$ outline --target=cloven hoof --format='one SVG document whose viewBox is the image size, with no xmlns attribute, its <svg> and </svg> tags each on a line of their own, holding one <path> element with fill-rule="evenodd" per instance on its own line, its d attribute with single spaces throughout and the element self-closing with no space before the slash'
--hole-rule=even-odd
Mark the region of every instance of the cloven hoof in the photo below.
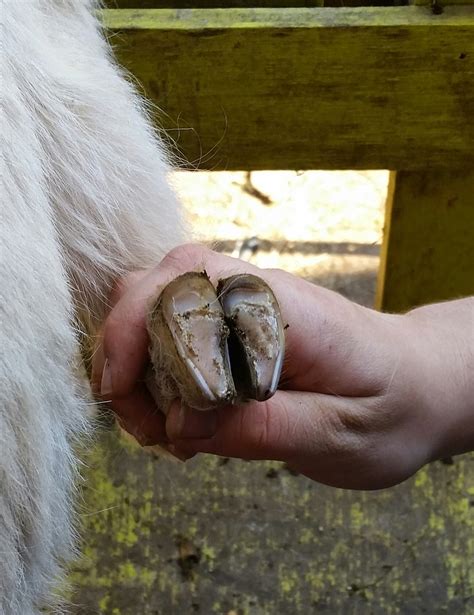
<svg viewBox="0 0 474 615">
<path fill-rule="evenodd" d="M 236 275 L 219 281 L 216 291 L 205 272 L 188 272 L 171 281 L 153 302 L 148 318 L 147 326 L 151 342 L 150 353 L 153 370 L 148 374 L 147 383 L 160 409 L 166 413 L 172 400 L 179 397 L 192 408 L 206 410 L 251 399 L 262 401 L 270 398 L 277 389 L 284 357 L 285 336 L 278 302 L 268 285 L 260 278 L 251 274 Z"/>
</svg>

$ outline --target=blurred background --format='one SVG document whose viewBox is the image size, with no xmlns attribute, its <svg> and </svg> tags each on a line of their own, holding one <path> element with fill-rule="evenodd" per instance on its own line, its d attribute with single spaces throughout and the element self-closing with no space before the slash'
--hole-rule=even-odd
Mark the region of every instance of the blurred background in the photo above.
<svg viewBox="0 0 474 615">
<path fill-rule="evenodd" d="M 176 188 L 184 203 L 192 229 L 197 240 L 208 244 L 220 251 L 247 260 L 260 267 L 278 267 L 317 283 L 336 290 L 353 300 L 368 306 L 373 306 L 383 228 L 385 199 L 387 193 L 388 171 L 344 171 L 338 172 L 316 171 L 297 172 L 291 171 L 256 171 L 252 172 L 177 172 L 174 176 Z"/>
</svg>

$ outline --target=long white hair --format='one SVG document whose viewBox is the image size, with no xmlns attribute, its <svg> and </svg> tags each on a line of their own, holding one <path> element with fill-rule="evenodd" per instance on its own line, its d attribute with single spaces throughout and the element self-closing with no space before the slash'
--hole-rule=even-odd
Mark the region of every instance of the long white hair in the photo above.
<svg viewBox="0 0 474 615">
<path fill-rule="evenodd" d="M 87 320 L 90 336 L 103 316 L 108 292 L 115 278 L 131 270 L 151 266 L 182 239 L 179 207 L 167 180 L 168 168 L 163 149 L 146 116 L 142 102 L 115 63 L 95 17 L 93 0 L 5 0 L 2 5 L 3 45 L 1 60 L 2 100 L 1 238 L 0 427 L 0 613 L 6 615 L 30 615 L 51 604 L 55 585 L 74 547 L 72 516 L 76 463 L 73 442 L 87 431 L 87 391 L 79 369 L 78 322 Z"/>
</svg>

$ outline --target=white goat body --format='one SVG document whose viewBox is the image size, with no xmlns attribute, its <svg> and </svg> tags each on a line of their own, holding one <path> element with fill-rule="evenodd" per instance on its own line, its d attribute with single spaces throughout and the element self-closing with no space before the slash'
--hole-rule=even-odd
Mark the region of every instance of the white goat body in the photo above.
<svg viewBox="0 0 474 615">
<path fill-rule="evenodd" d="M 78 375 L 77 313 L 87 316 L 93 328 L 103 318 L 107 295 L 114 280 L 129 271 L 152 265 L 183 238 L 179 208 L 167 180 L 168 166 L 159 140 L 153 132 L 141 100 L 113 61 L 90 0 L 4 0 L 2 5 L 3 43 L 1 63 L 2 93 L 2 214 L 0 267 L 1 271 L 0 442 L 0 614 L 5 615 L 30 615 L 51 604 L 61 568 L 75 550 L 72 518 L 76 461 L 73 449 L 74 440 L 87 431 L 86 406 L 87 393 Z"/>
</svg>

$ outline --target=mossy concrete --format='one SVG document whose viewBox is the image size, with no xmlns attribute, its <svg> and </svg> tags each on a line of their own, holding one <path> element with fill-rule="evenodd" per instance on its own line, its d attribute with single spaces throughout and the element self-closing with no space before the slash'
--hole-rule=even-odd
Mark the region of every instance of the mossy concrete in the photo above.
<svg viewBox="0 0 474 615">
<path fill-rule="evenodd" d="M 83 526 L 83 556 L 70 575 L 76 587 L 74 614 L 148 615 L 203 614 L 280 615 L 318 613 L 345 614 L 474 613 L 474 455 L 456 458 L 451 466 L 438 462 L 420 471 L 415 477 L 394 489 L 366 494 L 328 488 L 293 474 L 276 462 L 247 462 L 202 456 L 183 464 L 155 458 L 120 439 L 114 432 L 104 433 L 89 460 L 81 514 Z"/>
</svg>

